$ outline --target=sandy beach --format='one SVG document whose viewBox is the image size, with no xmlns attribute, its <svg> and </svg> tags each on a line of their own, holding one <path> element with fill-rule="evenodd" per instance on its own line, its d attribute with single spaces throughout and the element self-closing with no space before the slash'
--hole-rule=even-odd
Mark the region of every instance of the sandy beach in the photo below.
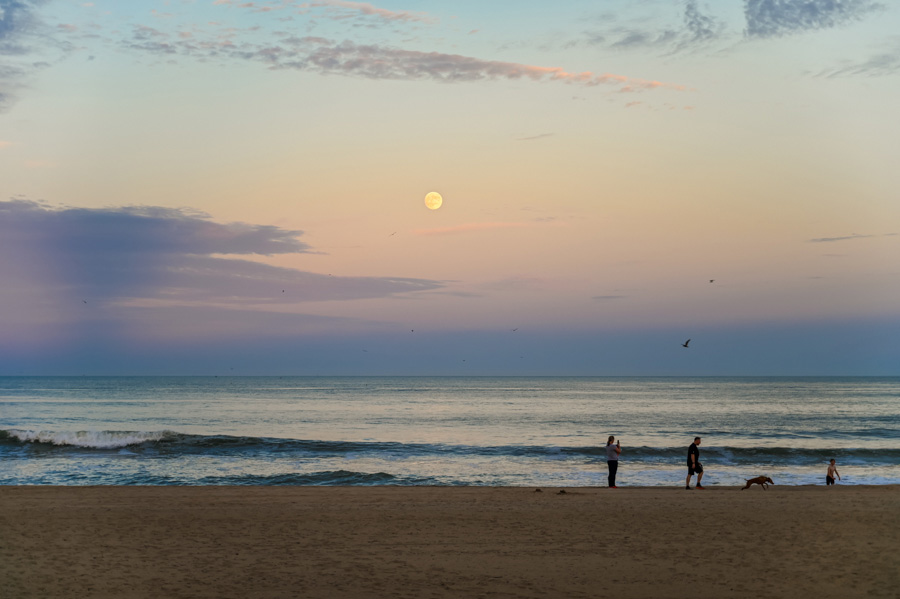
<svg viewBox="0 0 900 599">
<path fill-rule="evenodd" d="M 778 487 L 763 489 L 714 488 L 690 492 L 677 488 L 561 489 L 466 487 L 172 487 L 0 487 L 0 596 L 6 598 L 53 597 L 359 597 L 523 597 L 897 597 L 900 584 L 900 486 Z"/>
</svg>

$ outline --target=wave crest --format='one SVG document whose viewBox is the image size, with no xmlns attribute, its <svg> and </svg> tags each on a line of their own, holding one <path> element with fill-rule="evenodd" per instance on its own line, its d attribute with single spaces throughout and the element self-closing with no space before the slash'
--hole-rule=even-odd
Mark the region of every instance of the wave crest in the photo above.
<svg viewBox="0 0 900 599">
<path fill-rule="evenodd" d="M 199 455 L 216 456 L 259 456 L 295 459 L 316 459 L 366 456 L 379 459 L 487 457 L 501 459 L 533 459 L 553 461 L 605 462 L 605 449 L 601 446 L 574 447 L 529 445 L 476 446 L 433 443 L 407 443 L 380 441 L 339 441 L 220 435 L 184 434 L 171 431 L 56 431 L 10 429 L 0 431 L 0 446 L 38 451 L 120 450 L 126 447 L 132 454 L 157 456 Z M 845 464 L 888 465 L 900 462 L 900 448 L 868 448 L 836 447 L 831 449 L 783 446 L 777 447 L 756 447 L 710 446 L 702 449 L 702 461 L 735 466 L 788 464 L 795 465 L 809 465 L 822 463 L 833 457 Z M 631 463 L 681 465 L 686 459 L 685 447 L 666 447 L 628 446 L 625 459 Z"/>
<path fill-rule="evenodd" d="M 10 440 L 18 442 L 101 449 L 116 449 L 151 442 L 157 442 L 175 437 L 175 433 L 168 431 L 147 432 L 141 431 L 80 431 L 74 432 L 66 431 L 28 430 L 9 429 L 0 432 L 0 440 Z"/>
</svg>

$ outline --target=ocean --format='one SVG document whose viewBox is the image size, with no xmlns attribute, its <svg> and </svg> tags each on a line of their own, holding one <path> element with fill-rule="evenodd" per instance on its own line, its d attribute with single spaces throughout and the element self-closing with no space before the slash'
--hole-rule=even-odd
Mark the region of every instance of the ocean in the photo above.
<svg viewBox="0 0 900 599">
<path fill-rule="evenodd" d="M 0 485 L 467 485 L 561 487 L 606 486 L 607 467 L 604 447 L 609 434 L 621 439 L 622 451 L 617 481 L 619 486 L 683 486 L 687 449 L 695 436 L 700 436 L 705 486 L 735 486 L 756 475 L 768 475 L 779 485 L 823 484 L 829 459 L 835 459 L 844 484 L 900 484 L 900 378 L 838 378 L 340 377 L 0 377 Z"/>
</svg>

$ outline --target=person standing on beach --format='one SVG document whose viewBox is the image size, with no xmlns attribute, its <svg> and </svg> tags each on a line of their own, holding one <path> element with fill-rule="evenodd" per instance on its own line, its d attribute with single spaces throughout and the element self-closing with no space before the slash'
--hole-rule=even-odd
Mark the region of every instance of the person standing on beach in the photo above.
<svg viewBox="0 0 900 599">
<path fill-rule="evenodd" d="M 617 441 L 614 446 L 615 437 L 610 435 L 606 446 L 607 462 L 609 471 L 608 480 L 608 484 L 609 488 L 617 488 L 616 483 L 616 477 L 618 465 L 618 457 L 622 450 L 621 451 L 620 441 Z"/>
<path fill-rule="evenodd" d="M 826 486 L 835 485 L 835 476 L 837 476 L 837 480 L 842 480 L 836 468 L 836 464 L 835 459 L 832 458 L 828 467 L 826 478 Z"/>
<path fill-rule="evenodd" d="M 690 484 L 692 476 L 696 473 L 697 475 L 697 481 L 696 488 L 701 490 L 705 489 L 701 484 L 703 473 L 703 467 L 699 460 L 699 446 L 701 442 L 701 437 L 695 437 L 694 442 L 689 446 L 687 460 L 688 473 L 686 481 L 686 490 L 691 490 Z"/>
</svg>

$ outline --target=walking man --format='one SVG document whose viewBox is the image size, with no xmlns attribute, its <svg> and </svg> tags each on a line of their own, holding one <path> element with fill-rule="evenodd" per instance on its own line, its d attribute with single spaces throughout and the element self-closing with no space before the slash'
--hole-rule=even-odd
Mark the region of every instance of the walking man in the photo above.
<svg viewBox="0 0 900 599">
<path fill-rule="evenodd" d="M 701 437 L 695 437 L 694 442 L 689 446 L 687 460 L 688 474 L 686 480 L 686 491 L 691 489 L 690 483 L 692 477 L 696 472 L 697 476 L 697 481 L 696 488 L 701 490 L 705 489 L 701 484 L 703 473 L 703 467 L 699 460 L 699 446 L 701 443 Z"/>
</svg>

